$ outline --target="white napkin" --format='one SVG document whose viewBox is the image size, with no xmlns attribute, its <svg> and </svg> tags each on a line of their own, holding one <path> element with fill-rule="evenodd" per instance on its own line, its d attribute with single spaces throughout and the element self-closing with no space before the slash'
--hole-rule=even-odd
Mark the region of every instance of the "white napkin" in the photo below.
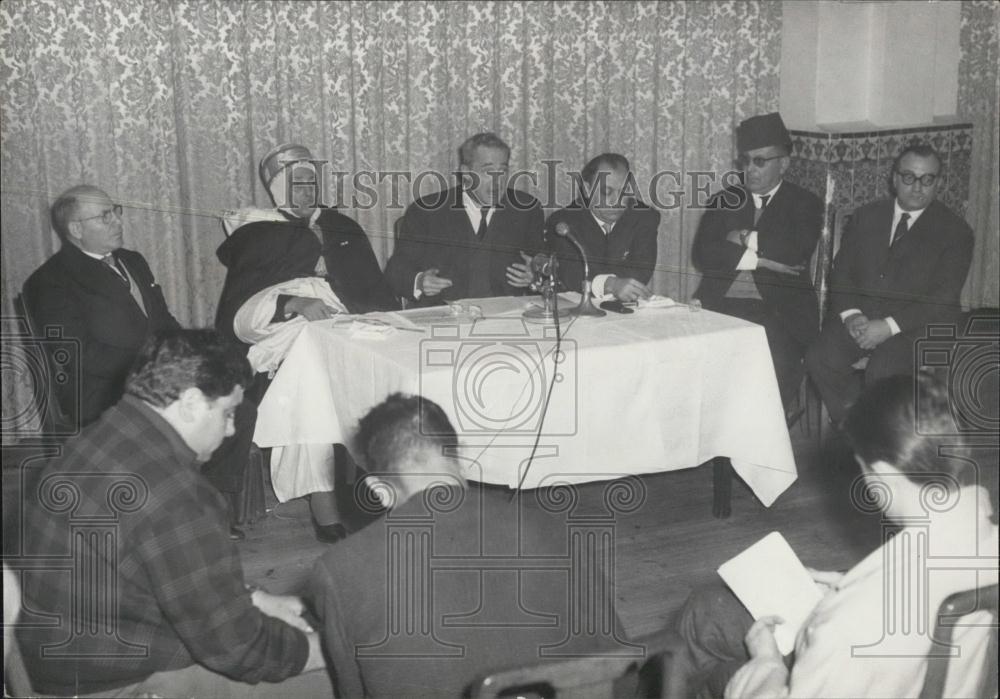
<svg viewBox="0 0 1000 699">
<path fill-rule="evenodd" d="M 668 297 L 653 294 L 649 299 L 638 299 L 636 305 L 637 309 L 668 308 L 677 305 L 675 301 Z"/>
<path fill-rule="evenodd" d="M 373 319 L 357 318 L 350 325 L 349 331 L 351 339 L 379 340 L 383 340 L 397 333 L 396 328 L 381 321 Z"/>
</svg>

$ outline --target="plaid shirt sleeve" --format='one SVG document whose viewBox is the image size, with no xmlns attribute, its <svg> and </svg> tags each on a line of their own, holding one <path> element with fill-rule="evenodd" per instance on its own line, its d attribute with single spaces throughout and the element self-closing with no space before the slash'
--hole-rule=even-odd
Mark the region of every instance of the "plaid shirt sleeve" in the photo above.
<svg viewBox="0 0 1000 699">
<path fill-rule="evenodd" d="M 211 670 L 245 683 L 276 682 L 300 673 L 308 656 L 308 641 L 304 633 L 277 619 L 267 616 L 253 606 L 249 592 L 245 589 L 242 570 L 235 545 L 228 539 L 220 496 L 192 473 L 193 479 L 175 491 L 161 509 L 171 516 L 147 519 L 148 529 L 137 537 L 138 554 L 162 613 L 196 661 Z"/>
</svg>

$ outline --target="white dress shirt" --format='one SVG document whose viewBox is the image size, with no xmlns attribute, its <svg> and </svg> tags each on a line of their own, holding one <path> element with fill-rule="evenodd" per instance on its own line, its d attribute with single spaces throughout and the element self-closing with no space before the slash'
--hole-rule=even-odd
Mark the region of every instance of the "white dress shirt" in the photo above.
<svg viewBox="0 0 1000 699">
<path fill-rule="evenodd" d="M 612 299 L 613 295 L 605 293 L 605 286 L 607 281 L 617 275 L 610 274 L 601 274 L 594 277 L 592 283 L 592 295 L 602 301 Z M 593 211 L 589 211 L 600 229 L 607 238 L 615 226 L 615 222 L 610 223 L 602 220 L 595 215 Z"/>
<path fill-rule="evenodd" d="M 745 243 L 746 249 L 735 269 L 738 271 L 749 271 L 757 269 L 759 260 L 758 253 L 758 232 L 755 230 L 751 230 L 748 235 Z M 768 203 L 773 200 L 774 196 L 782 184 L 781 180 L 770 190 L 762 194 L 751 193 L 754 202 L 755 210 L 761 210 L 763 197 L 768 197 Z"/>
</svg>

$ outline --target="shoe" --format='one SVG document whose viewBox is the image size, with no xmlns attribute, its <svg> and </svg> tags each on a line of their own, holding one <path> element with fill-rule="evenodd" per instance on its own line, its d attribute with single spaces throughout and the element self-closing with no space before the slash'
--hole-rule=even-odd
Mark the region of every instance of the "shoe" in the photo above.
<svg viewBox="0 0 1000 699">
<path fill-rule="evenodd" d="M 336 523 L 325 525 L 314 523 L 314 528 L 317 540 L 323 543 L 330 544 L 334 544 L 347 536 L 347 531 L 345 527 L 342 523 Z"/>
<path fill-rule="evenodd" d="M 246 539 L 246 534 L 240 529 L 234 526 L 229 528 L 229 539 L 232 541 L 242 541 Z"/>
</svg>

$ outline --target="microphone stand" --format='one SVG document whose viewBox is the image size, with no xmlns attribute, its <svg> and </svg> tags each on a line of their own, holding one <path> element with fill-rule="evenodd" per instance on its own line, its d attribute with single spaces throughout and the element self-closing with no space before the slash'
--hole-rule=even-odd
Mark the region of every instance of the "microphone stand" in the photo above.
<svg viewBox="0 0 1000 699">
<path fill-rule="evenodd" d="M 579 305 L 572 311 L 572 315 L 583 316 L 601 317 L 606 316 L 606 311 L 600 309 L 594 306 L 591 299 L 592 293 L 592 283 L 589 277 L 589 265 L 586 254 L 582 246 L 565 224 L 560 224 L 556 230 L 557 234 L 569 240 L 576 248 L 582 260 L 584 268 L 584 272 L 581 292 L 582 296 Z"/>
<path fill-rule="evenodd" d="M 534 307 L 525 311 L 522 315 L 525 319 L 546 321 L 568 316 L 571 312 L 566 309 L 559 309 L 556 301 L 557 293 L 556 289 L 557 277 L 557 259 L 553 253 L 546 262 L 536 272 L 543 278 L 540 287 L 540 291 L 543 303 L 542 307 Z"/>
</svg>

